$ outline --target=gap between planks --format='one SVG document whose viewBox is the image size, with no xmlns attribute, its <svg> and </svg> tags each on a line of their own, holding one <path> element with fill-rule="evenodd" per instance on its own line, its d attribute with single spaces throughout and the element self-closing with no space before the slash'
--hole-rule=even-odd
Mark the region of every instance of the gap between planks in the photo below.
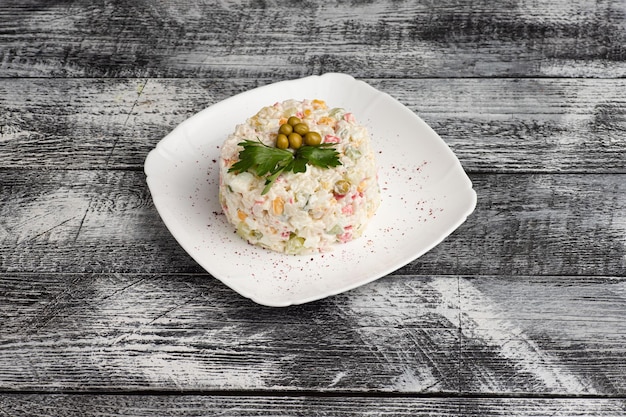
<svg viewBox="0 0 626 417">
<path fill-rule="evenodd" d="M 546 399 L 562 400 L 591 399 L 603 400 L 608 399 L 626 401 L 626 395 L 596 394 L 527 393 L 499 393 L 443 392 L 398 392 L 375 390 L 366 391 L 352 390 L 331 391 L 319 390 L 257 390 L 183 390 L 175 389 L 167 390 L 161 389 L 129 390 L 119 389 L 106 391 L 102 390 L 56 390 L 0 390 L 0 395 L 42 395 L 97 396 L 161 396 L 240 397 L 296 398 L 302 397 L 337 398 L 371 398 L 442 399 Z"/>
</svg>

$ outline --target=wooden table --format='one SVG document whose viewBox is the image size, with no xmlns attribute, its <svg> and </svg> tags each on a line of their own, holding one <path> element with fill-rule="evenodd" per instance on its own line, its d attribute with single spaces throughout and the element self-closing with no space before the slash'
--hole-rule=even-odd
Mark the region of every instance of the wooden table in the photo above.
<svg viewBox="0 0 626 417">
<path fill-rule="evenodd" d="M 419 4 L 407 0 L 331 2 L 158 0 L 80 1 L 2 0 L 0 10 L 0 416 L 75 416 L 100 415 L 165 416 L 259 415 L 624 416 L 626 412 L 626 10 L 624 1 L 442 1 Z M 182 250 L 161 221 L 146 185 L 142 166 L 149 150 L 181 121 L 220 100 L 258 86 L 324 72 L 345 72 L 395 97 L 431 125 L 456 153 L 478 192 L 477 209 L 461 227 L 429 253 L 377 282 L 324 300 L 286 308 L 263 307 L 241 297 L 207 274 Z"/>
</svg>

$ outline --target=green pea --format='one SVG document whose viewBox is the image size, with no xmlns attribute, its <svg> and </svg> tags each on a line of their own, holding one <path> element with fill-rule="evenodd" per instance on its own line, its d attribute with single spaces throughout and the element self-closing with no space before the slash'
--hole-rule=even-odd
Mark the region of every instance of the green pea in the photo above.
<svg viewBox="0 0 626 417">
<path fill-rule="evenodd" d="M 308 124 L 307 126 L 305 123 L 299 123 L 294 126 L 293 127 L 293 131 L 301 135 L 301 136 L 309 132 Z"/>
<path fill-rule="evenodd" d="M 290 134 L 289 133 L 288 138 L 289 144 L 292 149 L 298 149 L 302 146 L 303 140 L 301 135 L 297 133 L 294 132 Z"/>
<path fill-rule="evenodd" d="M 276 142 L 276 147 L 280 149 L 287 149 L 289 146 L 289 141 L 287 135 L 280 133 L 277 135 Z"/>
<path fill-rule="evenodd" d="M 348 193 L 350 189 L 350 182 L 346 180 L 340 180 L 335 183 L 334 188 L 335 193 L 339 195 L 344 195 Z"/>
<path fill-rule="evenodd" d="M 290 134 L 293 132 L 293 127 L 290 125 L 286 123 L 284 124 L 282 124 L 279 128 L 279 133 L 281 133 L 288 136 Z"/>
<path fill-rule="evenodd" d="M 287 122 L 287 123 L 292 126 L 294 126 L 300 123 L 301 123 L 301 119 L 295 116 L 290 116 Z"/>
<path fill-rule="evenodd" d="M 312 146 L 321 144 L 322 139 L 320 134 L 316 132 L 307 132 L 304 136 L 304 143 L 309 146 Z"/>
</svg>

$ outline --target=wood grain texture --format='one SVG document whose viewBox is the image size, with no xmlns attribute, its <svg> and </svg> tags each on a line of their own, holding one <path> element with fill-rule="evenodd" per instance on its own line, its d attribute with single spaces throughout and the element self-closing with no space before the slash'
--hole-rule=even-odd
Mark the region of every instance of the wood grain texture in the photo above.
<svg viewBox="0 0 626 417">
<path fill-rule="evenodd" d="M 116 274 L 40 274 L 4 273 L 0 295 L 0 389 L 67 392 L 145 390 L 174 391 L 213 391 L 304 392 L 368 393 L 529 394 L 623 396 L 626 391 L 626 366 L 622 358 L 626 350 L 626 280 L 618 277 L 527 277 L 391 276 L 343 294 L 312 303 L 280 309 L 263 307 L 239 296 L 208 275 Z"/>
<path fill-rule="evenodd" d="M 473 172 L 626 172 L 626 80 L 550 79 L 448 79 L 386 80 L 366 79 L 371 85 L 395 97 L 431 125 L 456 153 L 466 170 Z M 141 169 L 148 152 L 178 124 L 195 113 L 226 98 L 253 88 L 271 83 L 271 79 L 230 79 L 126 79 L 120 80 L 74 79 L 6 79 L 0 81 L 0 167 L 9 168 L 96 169 Z M 242 120 L 252 115 L 242 115 Z"/>
<path fill-rule="evenodd" d="M 0 2 L 0 416 L 206 415 L 567 416 L 626 416 L 626 24 L 626 3 L 622 0 L 565 0 L 323 1 L 291 2 L 283 0 L 100 0 L 5 0 Z M 178 246 L 155 210 L 142 170 L 145 157 L 158 141 L 189 116 L 232 95 L 273 82 L 333 71 L 349 73 L 398 99 L 437 131 L 467 169 L 478 195 L 477 209 L 460 228 L 427 254 L 386 277 L 352 291 L 307 304 L 278 309 L 261 306 L 241 297 L 204 271 Z"/>
<path fill-rule="evenodd" d="M 623 24 L 626 13 L 620 0 L 593 2 L 587 0 L 539 2 L 516 0 L 495 3 L 483 1 L 414 2 L 410 1 L 303 2 L 295 14 L 289 1 L 212 1 L 156 2 L 144 0 L 131 2 L 109 0 L 98 2 L 79 1 L 61 2 L 9 0 L 0 4 L 0 76 L 75 77 L 174 77 L 185 76 L 289 78 L 332 71 L 352 73 L 360 77 L 414 78 L 419 77 L 549 76 L 622 77 L 626 74 L 626 29 Z"/>
<path fill-rule="evenodd" d="M 373 414 L 391 417 L 409 416 L 420 417 L 494 417 L 499 416 L 522 417 L 622 417 L 626 411 L 624 399 L 546 399 L 440 398 L 385 398 L 378 397 L 366 398 L 345 396 L 339 397 L 317 397 L 309 396 L 287 397 L 255 396 L 201 396 L 197 395 L 183 396 L 117 395 L 27 395 L 5 394 L 0 396 L 0 412 L 16 417 L 30 417 L 34 415 L 54 415 L 59 417 L 84 416 L 106 416 L 110 415 L 131 417 L 174 416 L 192 416 L 196 417 L 221 415 L 234 416 L 303 416 L 310 417 L 338 415 L 353 417 Z"/>
<path fill-rule="evenodd" d="M 462 344 L 462 386 L 469 385 L 479 392 L 498 392 L 503 383 L 533 392 L 552 389 L 563 393 L 576 391 L 592 394 L 604 392 L 623 392 L 626 388 L 625 379 L 620 375 L 626 375 L 626 364 L 623 359 L 626 352 L 626 327 L 623 322 L 626 315 L 626 286 L 623 278 L 585 277 L 479 277 L 459 280 Z M 501 364 L 502 360 L 515 362 L 514 372 Z"/>
<path fill-rule="evenodd" d="M 624 174 L 583 175 L 575 174 L 551 175 L 542 174 L 514 175 L 475 174 L 470 176 L 478 195 L 477 208 L 465 223 L 436 248 L 397 272 L 403 274 L 443 274 L 574 275 L 621 276 L 626 274 L 625 242 L 626 182 Z M 142 172 L 126 171 L 2 170 L 0 181 L 0 271 L 31 272 L 201 272 L 200 268 L 178 245 L 163 224 L 154 207 Z"/>
<path fill-rule="evenodd" d="M 3 167 L 15 165 L 43 168 L 106 168 L 116 143 L 124 141 L 131 144 L 132 126 L 128 127 L 128 119 L 142 86 L 142 80 L 119 80 L 113 84 L 106 80 L 73 81 L 57 80 L 52 82 L 45 80 L 8 79 L 0 81 L 0 158 Z"/>
</svg>

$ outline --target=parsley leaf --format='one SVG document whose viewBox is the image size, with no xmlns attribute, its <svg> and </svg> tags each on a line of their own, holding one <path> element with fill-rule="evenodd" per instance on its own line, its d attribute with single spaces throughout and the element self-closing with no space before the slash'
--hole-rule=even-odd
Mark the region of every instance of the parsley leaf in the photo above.
<svg viewBox="0 0 626 417">
<path fill-rule="evenodd" d="M 291 172 L 297 173 L 301 173 L 306 172 L 306 165 L 308 161 L 307 159 L 303 158 L 299 155 L 294 158 L 289 167 Z"/>
<path fill-rule="evenodd" d="M 324 168 L 334 167 L 342 164 L 338 159 L 339 153 L 334 149 L 330 143 L 324 143 L 316 146 L 302 146 L 297 152 L 297 157 L 305 159 L 312 165 Z"/>
<path fill-rule="evenodd" d="M 242 172 L 253 169 L 258 176 L 262 176 L 270 172 L 274 172 L 279 165 L 287 165 L 293 158 L 292 153 L 288 151 L 270 147 L 265 145 L 259 141 L 246 140 L 238 144 L 244 148 L 239 154 L 240 160 L 229 169 L 229 172 Z"/>
<path fill-rule="evenodd" d="M 245 140 L 237 144 L 243 147 L 239 154 L 239 161 L 232 165 L 228 172 L 234 172 L 238 173 L 250 170 L 260 177 L 270 174 L 266 179 L 262 195 L 266 194 L 279 175 L 284 172 L 305 173 L 308 164 L 322 168 L 328 168 L 341 165 L 338 152 L 328 142 L 317 145 L 306 145 L 301 147 L 294 152 L 266 145 L 259 141 Z"/>
</svg>

